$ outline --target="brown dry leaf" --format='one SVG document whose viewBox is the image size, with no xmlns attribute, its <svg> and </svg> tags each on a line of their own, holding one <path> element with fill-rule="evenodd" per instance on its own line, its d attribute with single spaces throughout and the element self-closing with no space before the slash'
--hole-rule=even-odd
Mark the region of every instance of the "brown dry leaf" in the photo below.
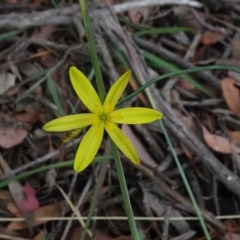
<svg viewBox="0 0 240 240">
<path fill-rule="evenodd" d="M 225 240 L 240 240 L 240 235 L 239 234 L 231 233 L 226 233 L 225 236 Z"/>
<path fill-rule="evenodd" d="M 156 162 L 150 156 L 145 148 L 132 131 L 130 127 L 126 125 L 122 125 L 121 129 L 128 137 L 131 141 L 135 148 L 139 157 L 140 158 L 142 163 L 143 163 L 147 166 L 148 166 L 152 169 L 156 168 L 157 166 Z"/>
<path fill-rule="evenodd" d="M 41 27 L 40 32 L 39 30 L 35 30 L 31 37 L 32 39 L 43 40 L 48 40 L 53 32 L 55 28 L 54 26 L 43 26 L 45 27 Z"/>
<path fill-rule="evenodd" d="M 44 54 L 41 58 L 41 63 L 46 67 L 50 67 L 48 68 L 55 66 L 57 64 L 57 60 L 55 56 L 49 52 L 49 54 L 45 55 Z M 40 52 L 43 50 L 39 48 L 38 51 L 39 52 Z"/>
<path fill-rule="evenodd" d="M 5 190 L 1 190 L 0 193 L 0 200 L 9 200 L 7 201 L 12 200 L 12 197 L 9 191 Z"/>
<path fill-rule="evenodd" d="M 40 7 L 40 6 L 43 1 L 44 0 L 30 0 L 32 1 L 27 1 L 26 4 L 28 8 L 30 8 L 34 9 L 38 7 Z"/>
<path fill-rule="evenodd" d="M 229 108 L 232 112 L 232 113 L 238 117 L 240 117 L 240 92 L 238 88 L 234 86 L 235 80 L 231 78 L 227 77 L 227 78 L 222 79 L 221 84 L 222 89 L 224 98 Z"/>
<path fill-rule="evenodd" d="M 37 226 L 42 224 L 48 221 L 49 220 L 37 220 L 37 218 L 52 217 L 60 217 L 61 215 L 61 210 L 65 202 L 64 200 L 63 200 L 57 203 L 50 204 L 46 206 L 41 207 L 34 211 L 34 220 L 35 218 L 34 226 Z M 7 230 L 19 230 L 27 228 L 27 226 L 25 222 L 12 221 L 7 227 Z M 11 211 L 13 211 L 13 206 L 11 203 Z M 17 206 L 15 204 L 15 206 L 17 210 Z M 9 206 L 7 206 L 8 208 L 9 210 Z M 16 212 L 15 213 L 16 215 Z"/>
<path fill-rule="evenodd" d="M 38 234 L 32 239 L 35 240 L 43 240 L 44 238 L 44 233 L 41 229 Z"/>
<path fill-rule="evenodd" d="M 24 194 L 23 188 L 20 182 L 16 181 L 13 181 L 8 184 L 9 193 L 10 192 L 14 201 L 14 203 L 18 204 L 21 201 L 25 201 L 26 199 L 25 192 Z M 25 224 L 29 229 L 31 232 L 34 222 L 33 214 L 30 210 L 29 212 L 23 212 L 22 215 L 23 216 L 25 220 Z M 0 155 L 0 165 L 2 170 L 5 174 L 10 172 L 11 170 L 4 158 L 3 158 L 1 154 Z M 20 212 L 19 211 L 18 207 L 16 210 L 17 210 L 16 213 Z"/>
<path fill-rule="evenodd" d="M 228 75 L 229 77 L 234 79 L 237 80 L 236 83 L 240 82 L 240 74 L 232 71 L 228 71 Z"/>
<path fill-rule="evenodd" d="M 26 137 L 28 133 L 25 129 L 17 128 L 20 126 L 16 126 L 16 120 L 6 114 L 0 112 L 0 146 L 3 148 L 8 149 L 12 147 L 21 143 Z"/>
<path fill-rule="evenodd" d="M 30 106 L 25 107 L 24 111 L 27 113 L 20 113 L 20 114 L 18 113 L 14 114 L 14 119 L 20 122 L 27 123 L 33 123 L 37 121 L 38 121 L 38 111 L 34 108 L 29 105 Z"/>
<path fill-rule="evenodd" d="M 228 133 L 232 140 L 239 146 L 240 146 L 240 131 L 228 131 Z"/>
<path fill-rule="evenodd" d="M 5 0 L 5 3 L 10 4 L 17 4 L 18 3 L 17 0 Z"/>
<path fill-rule="evenodd" d="M 222 33 L 209 31 L 206 31 L 203 35 L 201 41 L 204 45 L 211 45 L 216 43 L 217 42 L 221 41 L 225 39 L 225 37 Z"/>
<path fill-rule="evenodd" d="M 212 134 L 201 124 L 199 123 L 202 129 L 203 133 L 203 137 L 205 141 L 208 146 L 209 147 L 213 150 L 217 152 L 222 153 L 228 154 L 232 152 L 232 150 L 233 150 L 238 153 L 240 153 L 240 148 L 236 146 L 235 147 L 232 143 L 232 146 L 229 140 L 221 136 Z"/>
<path fill-rule="evenodd" d="M 179 78 L 178 83 L 178 85 L 182 88 L 186 90 L 191 90 L 196 88 L 188 81 L 182 78 Z"/>
<path fill-rule="evenodd" d="M 188 27 L 194 29 L 196 30 L 194 31 L 200 31 L 202 30 L 202 26 L 196 19 L 192 14 L 189 14 L 189 10 L 186 6 L 182 5 L 179 5 L 172 7 L 172 10 L 174 14 L 179 20 L 181 22 L 182 26 Z M 204 17 L 203 15 L 202 17 Z"/>
<path fill-rule="evenodd" d="M 132 22 L 137 24 L 141 22 L 141 20 L 143 20 L 147 18 L 149 14 L 149 8 L 145 8 L 147 7 L 143 8 L 133 9 L 128 12 L 128 15 L 131 22 L 132 20 Z"/>
</svg>

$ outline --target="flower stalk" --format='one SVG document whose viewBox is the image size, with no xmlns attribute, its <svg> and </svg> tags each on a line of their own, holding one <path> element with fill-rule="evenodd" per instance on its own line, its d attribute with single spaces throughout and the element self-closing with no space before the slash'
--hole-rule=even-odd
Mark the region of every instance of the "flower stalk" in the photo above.
<svg viewBox="0 0 240 240">
<path fill-rule="evenodd" d="M 131 77 L 131 71 L 128 71 L 119 78 L 113 85 L 106 96 L 104 85 L 100 68 L 89 17 L 87 6 L 85 0 L 79 0 L 89 45 L 90 52 L 97 82 L 98 94 L 84 74 L 75 67 L 71 67 L 69 72 L 72 85 L 78 96 L 85 105 L 89 109 L 90 113 L 77 114 L 61 117 L 53 120 L 44 125 L 43 130 L 52 132 L 71 131 L 70 137 L 64 141 L 67 142 L 72 136 L 76 137 L 85 127 L 91 126 L 83 138 L 77 151 L 74 163 L 74 168 L 77 172 L 81 172 L 90 164 L 97 153 L 103 138 L 104 131 L 107 132 L 111 139 L 111 144 L 123 199 L 124 204 L 132 236 L 134 240 L 138 240 L 139 238 L 131 205 L 123 170 L 117 148 L 117 146 L 134 165 L 139 165 L 140 161 L 136 151 L 133 145 L 126 135 L 120 129 L 116 124 L 137 124 L 148 123 L 162 118 L 162 114 L 158 111 L 146 108 L 126 108 L 115 110 L 117 104 Z M 88 227 L 93 211 L 90 211 L 86 227 Z M 95 190 L 95 195 L 98 196 L 100 185 L 99 183 Z M 93 210 L 95 206 L 95 202 L 91 202 L 91 209 Z M 86 234 L 83 234 L 82 240 Z"/>
<path fill-rule="evenodd" d="M 115 145 L 112 140 L 111 143 L 112 151 L 116 168 L 120 186 L 121 191 L 123 199 L 125 210 L 127 216 L 130 229 L 132 238 L 134 240 L 138 240 L 139 238 L 139 236 L 134 218 L 133 210 L 132 209 L 130 200 L 126 183 L 123 169 L 121 161 L 116 145 Z"/>
</svg>

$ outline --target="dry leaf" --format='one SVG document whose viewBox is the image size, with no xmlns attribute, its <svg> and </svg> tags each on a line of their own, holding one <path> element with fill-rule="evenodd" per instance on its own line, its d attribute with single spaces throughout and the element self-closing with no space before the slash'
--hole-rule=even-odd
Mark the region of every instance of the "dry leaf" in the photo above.
<svg viewBox="0 0 240 240">
<path fill-rule="evenodd" d="M 12 200 L 12 197 L 9 191 L 5 190 L 1 190 L 0 193 L 0 200 Z"/>
<path fill-rule="evenodd" d="M 35 195 L 35 189 L 27 182 L 26 182 L 23 190 L 26 195 L 27 199 L 26 201 L 18 201 L 18 205 L 19 209 L 23 212 L 31 211 L 35 210 L 39 208 L 39 203 Z"/>
<path fill-rule="evenodd" d="M 231 233 L 226 233 L 225 236 L 225 240 L 240 240 L 240 235 L 239 234 Z"/>
<path fill-rule="evenodd" d="M 24 194 L 22 185 L 17 181 L 13 181 L 8 184 L 8 188 L 13 198 L 15 203 L 18 203 L 19 201 L 23 201 L 26 199 L 25 194 Z M 34 222 L 33 213 L 31 212 L 27 212 L 29 213 L 22 212 L 22 216 L 23 216 L 25 220 L 25 224 L 29 229 L 31 233 Z M 8 164 L 2 156 L 0 153 L 0 165 L 2 170 L 5 174 L 10 172 L 11 170 Z M 18 208 L 15 209 L 15 213 L 16 215 L 19 211 Z"/>
<path fill-rule="evenodd" d="M 142 20 L 146 19 L 149 14 L 149 12 L 148 8 L 139 8 L 137 9 L 133 9 L 128 12 L 128 16 L 131 22 L 136 23 L 137 23 L 137 24 L 141 22 L 141 20 Z"/>
<path fill-rule="evenodd" d="M 41 229 L 38 234 L 32 239 L 35 240 L 43 240 L 44 238 L 44 233 Z"/>
<path fill-rule="evenodd" d="M 179 78 L 178 83 L 178 85 L 182 88 L 186 90 L 191 90 L 195 88 L 190 82 L 182 78 Z"/>
<path fill-rule="evenodd" d="M 229 108 L 232 112 L 235 115 L 239 117 L 240 117 L 240 92 L 238 88 L 234 86 L 235 80 L 231 78 L 227 77 L 227 78 L 222 79 L 221 84 L 222 89 L 224 98 Z"/>
<path fill-rule="evenodd" d="M 15 85 L 16 76 L 11 73 L 7 72 L 2 72 L 0 75 L 0 95 L 4 94 L 5 92 Z"/>
<path fill-rule="evenodd" d="M 55 29 L 56 28 L 52 25 L 53 26 L 49 25 L 51 26 L 44 26 L 39 29 L 41 30 L 35 30 L 31 37 L 31 39 L 44 40 L 48 40 L 52 34 Z"/>
<path fill-rule="evenodd" d="M 128 137 L 131 141 L 135 148 L 139 157 L 144 164 L 148 166 L 152 169 L 156 168 L 157 166 L 156 162 L 150 156 L 145 148 L 132 131 L 130 127 L 126 125 L 122 125 L 122 130 Z"/>
<path fill-rule="evenodd" d="M 0 124 L 1 122 L 0 129 L 0 146 L 3 148 L 8 149 L 12 147 L 21 143 L 26 137 L 28 133 L 25 129 L 18 128 L 19 126 L 17 125 L 16 127 L 16 120 L 6 114 L 2 113 L 0 113 Z"/>
<path fill-rule="evenodd" d="M 208 146 L 209 147 L 213 150 L 217 152 L 222 153 L 228 154 L 232 152 L 234 150 L 235 152 L 240 153 L 240 148 L 231 144 L 229 140 L 221 136 L 212 134 L 201 124 L 199 123 L 202 129 L 203 133 L 203 137 L 205 141 Z"/>
<path fill-rule="evenodd" d="M 60 217 L 61 215 L 61 210 L 65 203 L 65 201 L 63 200 L 56 204 L 56 203 L 41 207 L 34 211 L 34 219 L 35 219 L 34 226 L 37 226 L 42 224 L 48 221 L 49 220 L 38 220 L 35 218 L 53 217 Z M 12 221 L 7 227 L 7 230 L 19 230 L 27 228 L 27 226 L 25 222 Z M 16 209 L 18 208 L 15 205 Z M 11 208 L 13 209 L 12 205 Z"/>
<path fill-rule="evenodd" d="M 234 79 L 237 80 L 236 83 L 240 81 L 240 74 L 232 71 L 228 71 L 228 75 L 229 77 Z"/>
<path fill-rule="evenodd" d="M 217 42 L 221 41 L 225 39 L 225 37 L 222 33 L 209 31 L 206 31 L 203 35 L 201 41 L 204 45 L 211 45 L 216 43 Z"/>
<path fill-rule="evenodd" d="M 14 119 L 17 121 L 25 123 L 33 123 L 37 121 L 38 121 L 38 112 L 35 108 L 30 106 L 26 106 L 24 110 L 27 113 L 18 113 L 14 114 Z"/>
<path fill-rule="evenodd" d="M 239 146 L 240 146 L 240 131 L 228 131 L 228 133 L 232 140 Z"/>
</svg>

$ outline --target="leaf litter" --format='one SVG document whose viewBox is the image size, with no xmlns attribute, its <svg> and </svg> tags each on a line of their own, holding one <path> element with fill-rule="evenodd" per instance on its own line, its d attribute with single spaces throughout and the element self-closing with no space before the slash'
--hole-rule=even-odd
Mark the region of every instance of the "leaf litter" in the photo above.
<svg viewBox="0 0 240 240">
<path fill-rule="evenodd" d="M 76 178 L 72 167 L 59 167 L 40 172 L 40 168 L 74 159 L 77 145 L 58 148 L 65 134 L 47 134 L 41 130 L 44 123 L 60 115 L 59 105 L 67 114 L 87 111 L 79 102 L 69 83 L 67 71 L 74 64 L 86 74 L 92 73 L 92 66 L 81 19 L 76 13 L 80 9 L 76 1 L 52 1 L 38 0 L 23 4 L 19 1 L 6 0 L 0 7 L 0 53 L 0 125 L 1 181 L 12 178 L 12 172 L 17 169 L 20 174 L 38 170 L 34 174 L 23 177 L 0 188 L 1 219 L 11 218 L 12 220 L 1 221 L 0 226 L 10 238 L 15 236 L 28 239 L 79 239 L 82 229 L 77 220 L 68 225 L 68 219 L 63 221 L 62 217 L 71 216 L 72 212 L 55 186 L 55 182 L 65 191 L 75 207 L 82 197 L 79 210 L 83 216 L 87 215 L 92 197 L 92 193 L 98 178 L 98 164 L 94 164 Z M 230 1 L 204 2 L 204 9 L 195 6 L 202 6 L 202 1 L 185 0 L 182 4 L 170 0 L 167 5 L 151 5 L 151 1 L 143 1 L 144 7 L 137 2 L 129 8 L 130 1 L 109 1 L 110 5 L 119 17 L 121 26 L 129 42 L 129 46 L 123 41 L 119 26 L 111 15 L 107 14 L 109 5 L 104 1 L 97 1 L 89 11 L 94 16 L 93 28 L 98 39 L 102 39 L 102 47 L 99 41 L 98 49 L 107 88 L 113 79 L 108 67 L 110 60 L 116 75 L 120 75 L 131 66 L 134 74 L 128 93 L 137 89 L 138 84 L 137 63 L 148 80 L 173 70 L 166 68 L 166 63 L 173 65 L 180 69 L 218 64 L 224 64 L 239 67 L 239 37 L 237 21 L 238 6 Z M 155 101 L 159 101 L 158 96 L 164 95 L 164 118 L 169 120 L 165 124 L 174 148 L 195 195 L 203 197 L 198 203 L 206 207 L 202 210 L 212 239 L 239 239 L 240 233 L 238 220 L 230 217 L 239 215 L 238 187 L 237 182 L 231 181 L 236 187 L 228 188 L 229 176 L 221 179 L 202 161 L 205 155 L 219 166 L 219 176 L 224 167 L 237 179 L 240 174 L 238 168 L 238 155 L 240 151 L 240 118 L 239 74 L 218 70 L 203 74 L 199 73 L 191 74 L 192 83 L 182 76 L 178 76 L 177 84 L 168 85 L 169 80 L 160 81 L 154 87 L 158 94 L 152 96 Z M 154 123 L 146 126 L 121 126 L 136 147 L 142 164 L 138 169 L 131 165 L 121 156 L 135 216 L 165 216 L 165 222 L 154 220 L 137 220 L 139 231 L 144 232 L 144 239 L 203 239 L 203 234 L 198 221 L 185 220 L 185 217 L 195 217 L 195 213 L 187 203 L 188 196 L 180 175 L 171 155 L 169 147 L 158 124 Z M 130 239 L 130 234 L 127 222 L 122 220 L 109 220 L 108 216 L 124 216 L 118 181 L 114 165 L 111 160 L 95 213 L 99 216 L 104 216 L 105 220 L 95 220 L 90 229 L 95 235 L 95 239 Z M 151 106 L 144 92 L 130 101 L 125 106 Z M 179 122 L 208 149 L 205 152 L 184 134 Z M 164 60 L 154 62 L 144 58 L 142 51 L 149 51 L 155 58 Z M 92 175 L 96 178 L 85 196 L 83 190 Z M 212 98 L 195 88 L 194 80 L 204 89 L 212 94 Z M 99 156 L 108 151 L 107 138 L 99 150 Z M 153 31 L 138 38 L 138 33 L 147 29 Z M 49 88 L 47 81 L 49 75 L 52 79 L 54 90 Z M 227 223 L 223 220 L 218 220 L 218 216 L 228 216 Z M 137 61 L 133 61 L 129 52 L 135 52 Z M 171 27 L 182 29 L 173 33 L 169 31 Z M 51 157 L 52 148 L 59 151 L 55 156 Z M 191 27 L 193 31 L 184 31 L 182 27 Z M 22 215 L 27 221 L 15 221 Z M 162 33 L 162 28 L 169 29 L 167 33 Z M 173 217 L 178 217 L 178 221 L 172 221 Z M 47 159 L 39 164 L 39 159 Z M 154 71 L 154 76 L 148 78 Z M 169 111 L 172 115 L 168 119 Z"/>
</svg>

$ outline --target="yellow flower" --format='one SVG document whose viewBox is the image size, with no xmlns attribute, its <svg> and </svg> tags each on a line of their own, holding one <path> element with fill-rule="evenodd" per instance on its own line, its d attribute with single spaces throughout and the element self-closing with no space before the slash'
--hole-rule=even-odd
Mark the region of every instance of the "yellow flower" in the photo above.
<svg viewBox="0 0 240 240">
<path fill-rule="evenodd" d="M 43 127 L 44 131 L 57 132 L 76 130 L 78 134 L 81 129 L 91 126 L 83 138 L 77 151 L 74 164 L 75 171 L 79 172 L 84 170 L 91 162 L 97 153 L 103 138 L 104 130 L 105 129 L 110 137 L 126 157 L 130 159 L 132 163 L 139 165 L 140 161 L 138 156 L 134 147 L 128 138 L 120 129 L 116 124 L 137 124 L 148 123 L 162 118 L 162 114 L 160 112 L 152 109 L 135 107 L 131 108 L 126 108 L 115 110 L 116 105 L 127 85 L 129 81 L 131 74 L 130 70 L 123 75 L 114 83 L 109 91 L 103 104 L 101 102 L 98 95 L 88 79 L 87 79 L 85 75 L 75 67 L 70 67 L 70 76 L 71 82 L 78 96 L 90 111 L 91 113 L 78 114 L 61 117 L 53 120 L 45 124 Z"/>
</svg>

